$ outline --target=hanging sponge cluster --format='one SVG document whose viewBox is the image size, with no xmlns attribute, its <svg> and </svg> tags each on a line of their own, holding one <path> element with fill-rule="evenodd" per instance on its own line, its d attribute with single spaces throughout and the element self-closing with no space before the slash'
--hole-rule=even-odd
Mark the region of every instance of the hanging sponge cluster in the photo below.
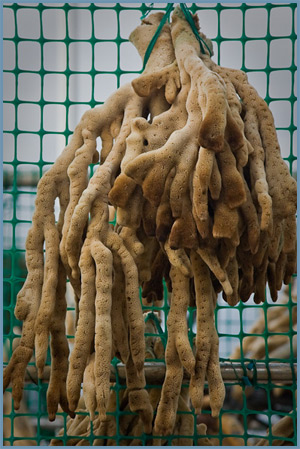
<svg viewBox="0 0 300 449">
<path fill-rule="evenodd" d="M 264 301 L 267 281 L 274 301 L 283 282 L 288 283 L 296 268 L 296 184 L 281 156 L 272 115 L 267 105 L 248 82 L 245 72 L 219 67 L 210 57 L 211 41 L 199 32 L 206 45 L 200 52 L 199 42 L 179 6 L 173 12 L 171 24 L 164 25 L 142 74 L 130 84 L 121 87 L 101 106 L 85 112 L 70 142 L 52 167 L 39 182 L 34 216 L 26 243 L 27 279 L 18 296 L 15 314 L 24 323 L 21 340 L 4 372 L 4 390 L 11 381 L 15 409 L 20 405 L 26 367 L 35 349 L 36 366 L 42 379 L 50 335 L 51 345 L 51 373 L 47 396 L 49 419 L 54 420 L 59 404 L 72 418 L 79 402 L 82 381 L 87 394 L 90 413 L 98 412 L 100 421 L 105 421 L 110 402 L 110 362 L 116 356 L 126 365 L 128 401 L 131 410 L 138 413 L 145 432 L 152 432 L 153 408 L 145 384 L 144 364 L 145 356 L 144 322 L 139 290 L 142 286 L 144 304 L 159 303 L 163 294 L 162 280 L 166 281 L 170 294 L 170 309 L 167 322 L 168 340 L 165 354 L 166 372 L 154 422 L 153 435 L 169 435 L 174 429 L 184 369 L 191 375 L 189 393 L 191 402 L 197 413 L 201 412 L 205 376 L 208 381 L 212 416 L 218 416 L 224 400 L 225 391 L 219 367 L 218 338 L 214 322 L 214 311 L 218 292 L 231 306 L 246 300 L 253 294 L 256 303 Z M 162 18 L 162 13 L 153 13 L 129 37 L 143 58 L 150 42 Z M 73 349 L 70 355 L 65 329 L 66 304 L 65 293 L 67 278 L 74 289 L 77 307 L 76 330 Z M 188 340 L 187 308 L 193 295 L 197 309 L 197 332 L 194 349 Z M 100 163 L 89 181 L 88 166 L 99 161 L 100 148 Z M 55 223 L 54 204 L 57 197 L 60 204 L 59 220 Z M 116 210 L 116 225 L 108 224 L 112 205 Z M 195 26 L 199 29 L 198 18 L 194 16 Z M 97 150 L 97 137 L 102 143 Z"/>
</svg>

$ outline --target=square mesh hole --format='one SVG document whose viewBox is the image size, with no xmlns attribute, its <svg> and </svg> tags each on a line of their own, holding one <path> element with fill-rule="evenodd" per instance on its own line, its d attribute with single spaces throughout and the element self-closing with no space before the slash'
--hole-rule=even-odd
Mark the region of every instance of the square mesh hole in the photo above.
<svg viewBox="0 0 300 449">
<path fill-rule="evenodd" d="M 15 34 L 15 20 L 13 10 L 9 8 L 3 8 L 3 38 L 14 38 Z"/>
<path fill-rule="evenodd" d="M 288 307 L 280 306 L 273 305 L 267 309 L 267 324 L 268 332 L 289 332 L 291 326 L 289 309 Z"/>
<path fill-rule="evenodd" d="M 219 356 L 222 358 L 226 358 L 230 357 L 230 356 L 236 347 L 239 346 L 239 338 L 228 336 L 223 336 L 219 338 Z"/>
<path fill-rule="evenodd" d="M 250 72 L 247 74 L 249 82 L 253 85 L 258 92 L 261 97 L 265 98 L 267 94 L 267 75 L 265 72 L 259 71 L 252 71 L 254 72 Z"/>
<path fill-rule="evenodd" d="M 243 338 L 242 343 L 243 351 L 243 355 L 245 358 L 256 359 L 261 359 L 265 358 L 265 353 L 266 341 L 263 337 L 257 336 L 247 336 Z"/>
<path fill-rule="evenodd" d="M 68 310 L 66 314 L 66 333 L 71 343 L 75 334 L 75 322 L 76 320 L 75 315 L 75 311 L 71 310 Z"/>
<path fill-rule="evenodd" d="M 15 128 L 15 108 L 13 104 L 5 103 L 3 105 L 3 130 L 6 131 L 13 131 Z"/>
<path fill-rule="evenodd" d="M 256 331 L 252 329 L 254 325 L 259 326 L 258 329 L 262 329 L 264 328 L 264 324 L 263 311 L 262 307 L 256 306 L 258 307 L 251 307 L 247 306 L 243 309 L 242 314 L 242 320 L 243 332 L 247 333 L 254 332 Z M 257 332 L 261 334 L 261 331 Z M 262 322 L 260 321 L 263 320 Z"/>
<path fill-rule="evenodd" d="M 257 38 L 266 36 L 267 32 L 268 20 L 268 14 L 266 10 L 262 8 L 251 8 L 245 12 L 245 34 L 249 37 Z"/>
<path fill-rule="evenodd" d="M 11 322 L 11 312 L 7 310 L 4 310 L 3 313 L 3 335 L 6 336 L 10 334 L 12 329 Z"/>
<path fill-rule="evenodd" d="M 39 131 L 41 123 L 41 111 L 39 106 L 35 104 L 23 103 L 18 106 L 17 115 L 17 121 L 19 130 L 26 131 Z"/>
<path fill-rule="evenodd" d="M 218 33 L 218 15 L 216 11 L 210 10 L 202 10 L 202 9 L 196 12 L 199 17 L 199 22 L 201 27 L 201 31 L 208 37 L 212 39 L 217 37 Z"/>
<path fill-rule="evenodd" d="M 74 131 L 75 128 L 79 122 L 81 118 L 84 113 L 85 112 L 91 108 L 88 104 L 75 104 L 77 105 L 72 105 L 69 107 L 68 122 L 68 127 L 70 131 Z"/>
<path fill-rule="evenodd" d="M 214 41 L 212 41 L 213 47 L 213 55 L 212 59 L 214 62 L 218 63 L 219 48 L 218 44 Z"/>
<path fill-rule="evenodd" d="M 12 189 L 14 178 L 14 169 L 13 165 L 5 163 L 3 166 L 3 184 L 4 190 L 6 190 L 11 191 Z"/>
<path fill-rule="evenodd" d="M 297 154 L 297 132 L 296 130 L 293 134 L 293 147 L 292 152 L 295 157 Z"/>
<path fill-rule="evenodd" d="M 280 70 L 278 71 L 271 71 L 269 79 L 269 95 L 274 98 L 287 98 L 291 96 L 292 90 L 292 75 L 290 71 L 286 70 Z"/>
<path fill-rule="evenodd" d="M 242 11 L 235 9 L 225 10 L 221 11 L 220 18 L 220 28 L 221 34 L 223 38 L 240 38 L 242 34 L 243 21 L 242 23 L 243 16 Z"/>
<path fill-rule="evenodd" d="M 15 75 L 11 73 L 4 72 L 3 75 L 3 101 L 13 101 L 15 97 L 16 93 L 16 82 Z"/>
<path fill-rule="evenodd" d="M 11 295 L 12 291 L 11 284 L 10 282 L 5 282 L 4 280 L 3 285 L 3 303 L 4 305 L 9 307 L 11 304 Z"/>
<path fill-rule="evenodd" d="M 120 3 L 120 6 L 128 8 L 133 8 L 140 7 L 141 3 Z M 165 3 L 161 3 L 160 6 L 162 8 L 166 6 L 166 4 Z M 149 2 L 148 5 L 146 2 L 146 5 L 150 6 Z"/>
<path fill-rule="evenodd" d="M 121 43 L 120 48 L 120 66 L 122 70 L 129 71 L 140 71 L 142 68 L 142 62 L 137 50 L 136 49 L 130 42 L 124 42 L 126 43 Z"/>
<path fill-rule="evenodd" d="M 14 150 L 15 138 L 13 134 L 7 133 L 3 133 L 3 161 L 6 162 L 12 162 L 14 158 Z"/>
<path fill-rule="evenodd" d="M 13 254 L 4 252 L 3 255 L 3 277 L 4 279 L 8 279 L 11 277 L 12 273 L 12 255 Z"/>
<path fill-rule="evenodd" d="M 56 104 L 50 104 L 44 106 L 43 113 L 43 127 L 45 131 L 61 132 L 65 132 L 66 122 L 66 109 L 64 105 Z"/>
<path fill-rule="evenodd" d="M 106 40 L 111 39 L 115 39 L 117 36 L 118 26 L 118 22 L 116 12 L 112 10 L 96 10 L 93 17 L 94 21 L 94 32 L 96 39 L 104 39 Z"/>
<path fill-rule="evenodd" d="M 67 79 L 65 75 L 61 74 L 46 74 L 43 79 L 44 82 L 43 91 L 44 100 L 51 102 L 64 102 L 66 99 L 66 93 Z"/>
<path fill-rule="evenodd" d="M 123 39 L 129 39 L 129 36 L 134 29 L 141 24 L 140 23 L 141 12 L 137 10 L 124 10 L 126 11 L 121 11 L 119 16 L 120 18 L 120 34 Z"/>
<path fill-rule="evenodd" d="M 274 101 L 270 102 L 269 106 L 273 114 L 276 128 L 286 128 L 290 126 L 291 122 L 291 105 L 289 101 L 288 101 L 282 100 L 284 101 Z"/>
<path fill-rule="evenodd" d="M 41 67 L 41 45 L 37 42 L 25 41 L 21 41 L 18 45 L 18 65 L 19 69 L 23 70 L 34 71 L 39 71 Z"/>
<path fill-rule="evenodd" d="M 16 60 L 16 48 L 14 42 L 10 41 L 3 41 L 3 69 L 6 70 L 12 70 L 15 68 Z"/>
<path fill-rule="evenodd" d="M 90 3 L 83 3 L 77 2 L 79 3 L 70 3 L 70 6 L 76 8 L 76 7 L 80 8 L 82 7 L 86 7 L 90 6 Z"/>
<path fill-rule="evenodd" d="M 115 75 L 107 74 L 100 74 L 95 76 L 94 96 L 96 101 L 104 102 L 117 88 L 117 79 Z"/>
<path fill-rule="evenodd" d="M 48 71 L 52 71 L 56 72 L 65 71 L 67 67 L 66 52 L 66 44 L 59 42 L 46 42 L 43 47 L 43 61 L 44 69 Z"/>
<path fill-rule="evenodd" d="M 267 62 L 267 45 L 266 41 L 262 40 L 255 40 L 246 42 L 245 47 L 245 66 L 249 69 L 265 69 Z"/>
<path fill-rule="evenodd" d="M 285 130 L 278 130 L 277 133 L 277 135 L 281 151 L 281 155 L 284 159 L 285 158 L 290 156 L 290 149 L 291 151 L 290 145 L 291 135 L 289 131 Z"/>
<path fill-rule="evenodd" d="M 268 396 L 267 391 L 263 388 L 257 388 L 256 386 L 255 391 L 253 387 L 246 387 L 245 392 L 247 408 L 250 410 L 255 410 L 259 411 L 265 409 L 265 404 L 266 404 L 268 400 Z"/>
<path fill-rule="evenodd" d="M 66 35 L 66 22 L 65 11 L 61 9 L 48 9 L 43 11 L 42 18 L 43 32 L 44 38 L 48 39 L 59 40 L 65 39 Z"/>
<path fill-rule="evenodd" d="M 240 437 L 244 434 L 243 415 L 239 415 L 235 413 L 229 414 L 231 413 L 222 413 L 220 420 L 219 431 L 222 435 L 221 444 L 224 446 L 229 446 L 233 445 L 240 446 L 244 446 L 244 439 Z M 215 436 L 218 437 L 218 435 Z"/>
<path fill-rule="evenodd" d="M 15 228 L 15 244 L 17 249 L 25 249 L 26 238 L 29 230 L 31 226 L 31 223 L 18 223 Z"/>
<path fill-rule="evenodd" d="M 217 6 L 217 3 L 209 3 L 203 2 L 205 3 L 201 3 L 201 7 L 206 8 L 213 8 Z"/>
<path fill-rule="evenodd" d="M 53 164 L 48 164 L 50 165 L 43 165 L 42 171 L 42 175 L 43 175 L 48 171 L 50 170 Z"/>
<path fill-rule="evenodd" d="M 222 6 L 224 6 L 228 8 L 240 7 L 239 6 L 243 3 L 222 3 Z M 209 5 L 208 3 L 207 5 Z"/>
<path fill-rule="evenodd" d="M 122 86 L 127 83 L 128 83 L 137 78 L 138 74 L 134 73 L 126 73 L 128 74 L 121 75 L 120 78 L 120 86 Z"/>
<path fill-rule="evenodd" d="M 34 206 L 35 196 L 31 194 L 19 194 L 18 197 L 18 206 L 16 210 L 16 216 L 18 220 L 27 221 L 31 221 L 34 209 Z"/>
<path fill-rule="evenodd" d="M 40 136 L 37 134 L 26 133 L 26 134 L 20 133 L 17 138 L 17 158 L 19 161 L 30 162 L 38 162 L 40 158 Z"/>
<path fill-rule="evenodd" d="M 37 165 L 29 164 L 19 164 L 17 167 L 17 185 L 19 186 L 19 190 L 35 191 L 36 189 L 37 184 L 39 180 L 39 168 Z"/>
<path fill-rule="evenodd" d="M 58 156 L 62 151 L 66 144 L 66 139 L 64 135 L 58 134 L 46 134 L 43 136 L 42 151 L 42 155 L 43 161 L 48 162 L 54 162 Z"/>
<path fill-rule="evenodd" d="M 118 55 L 117 50 L 117 44 L 110 42 L 105 42 L 101 43 L 96 43 L 94 51 L 95 51 L 95 62 L 94 60 L 95 69 L 100 72 L 105 71 L 115 71 L 117 68 L 117 63 L 118 63 L 117 59 Z"/>
<path fill-rule="evenodd" d="M 13 216 L 13 209 L 14 199 L 12 195 L 10 194 L 4 193 L 2 198 L 3 200 L 3 220 L 12 220 Z"/>
<path fill-rule="evenodd" d="M 286 7 L 282 6 L 284 7 L 279 7 L 271 9 L 270 14 L 270 31 L 271 35 L 276 36 L 288 36 L 291 34 L 292 30 L 293 19 L 292 14 L 292 10 L 290 7 Z"/>
<path fill-rule="evenodd" d="M 243 409 L 243 391 L 242 387 L 238 384 L 229 384 L 231 385 L 226 385 L 226 390 L 225 401 L 228 405 L 228 403 L 233 403 L 234 405 L 234 411 L 238 411 Z M 223 410 L 225 410 L 229 407 L 224 404 L 224 406 Z M 229 406 L 230 410 L 233 407 Z M 236 382 L 238 382 L 238 379 L 236 379 Z"/>
<path fill-rule="evenodd" d="M 292 63 L 292 41 L 289 39 L 277 39 L 270 42 L 270 66 L 274 68 L 281 68 L 290 67 Z"/>
<path fill-rule="evenodd" d="M 38 10 L 29 8 L 23 8 L 18 10 L 16 15 L 17 19 L 17 24 L 18 36 L 23 39 L 40 39 L 40 15 Z"/>
<path fill-rule="evenodd" d="M 27 4 L 26 2 L 26 6 L 29 8 L 34 8 L 38 6 L 39 4 L 40 3 L 36 3 L 28 2 Z"/>
<path fill-rule="evenodd" d="M 30 446 L 37 443 L 34 430 L 37 428 L 37 417 L 31 416 L 22 415 L 20 416 L 15 416 L 13 424 L 14 426 L 14 436 L 20 438 L 17 441 L 18 445 L 23 445 Z M 32 439 L 29 438 L 31 435 Z M 30 429 L 30 431 L 27 430 Z"/>
<path fill-rule="evenodd" d="M 14 255 L 13 264 L 14 273 L 17 278 L 22 278 L 25 282 L 25 278 L 27 274 L 27 271 L 25 257 L 25 251 L 16 251 Z M 20 290 L 23 285 L 24 284 L 20 281 L 14 283 L 14 296 L 16 297 Z M 17 333 L 18 335 L 21 333 Z"/>
<path fill-rule="evenodd" d="M 24 101 L 33 101 L 38 102 L 41 98 L 41 76 L 37 74 L 33 73 L 21 73 L 18 77 L 18 96 L 19 100 Z"/>
<path fill-rule="evenodd" d="M 217 326 L 218 332 L 224 334 L 235 335 L 239 333 L 240 331 L 240 314 L 239 310 L 231 307 L 227 307 L 229 308 L 222 308 L 217 311 Z"/>
<path fill-rule="evenodd" d="M 62 7 L 66 4 L 64 3 L 44 3 L 44 6 L 46 6 L 50 8 L 52 7 L 53 8 Z"/>
<path fill-rule="evenodd" d="M 291 350 L 291 341 L 289 341 L 293 338 L 286 335 L 272 335 L 267 339 L 268 349 L 268 354 L 269 358 L 274 359 L 288 360 L 294 353 L 295 357 L 297 355 L 296 350 L 297 346 L 297 342 L 295 342 L 294 347 L 295 351 L 293 351 L 293 345 Z"/>
<path fill-rule="evenodd" d="M 84 42 L 72 42 L 69 46 L 69 66 L 70 70 L 75 71 L 80 71 L 87 72 L 91 70 L 92 66 L 92 47 L 90 43 Z M 95 47 L 98 45 L 97 43 Z"/>
<path fill-rule="evenodd" d="M 10 250 L 12 247 L 13 227 L 11 223 L 3 223 L 3 249 L 6 250 Z"/>
<path fill-rule="evenodd" d="M 240 69 L 242 65 L 242 43 L 238 41 L 232 41 L 228 42 L 222 42 L 221 45 L 220 52 L 221 60 L 220 64 L 223 66 L 228 67 Z"/>
<path fill-rule="evenodd" d="M 69 37 L 72 39 L 81 39 L 86 40 L 91 38 L 92 32 L 91 34 L 92 28 L 91 15 L 90 11 L 86 10 L 74 10 L 76 9 L 68 11 L 68 27 Z"/>
<path fill-rule="evenodd" d="M 13 286 L 13 294 L 15 298 L 23 286 L 24 284 L 24 282 L 20 281 L 16 282 L 15 282 Z M 20 277 L 24 277 L 24 281 L 25 281 L 24 272 L 26 275 L 26 266 L 25 268 L 25 272 L 24 270 L 20 271 L 19 269 Z M 23 258 L 25 262 L 25 252 L 22 253 L 24 257 Z"/>
<path fill-rule="evenodd" d="M 162 3 L 156 2 L 158 3 L 153 3 L 153 5 L 154 9 L 159 10 L 163 8 L 166 8 L 168 4 L 169 3 Z M 186 3 L 187 8 L 192 6 L 192 3 Z M 146 5 L 150 6 L 152 4 L 150 3 L 146 3 Z M 134 5 L 134 4 L 135 3 L 131 4 Z"/>
<path fill-rule="evenodd" d="M 76 75 L 71 75 L 69 79 L 69 100 L 76 102 L 88 102 L 91 100 L 92 90 L 92 79 L 90 75 L 84 74 Z"/>
</svg>

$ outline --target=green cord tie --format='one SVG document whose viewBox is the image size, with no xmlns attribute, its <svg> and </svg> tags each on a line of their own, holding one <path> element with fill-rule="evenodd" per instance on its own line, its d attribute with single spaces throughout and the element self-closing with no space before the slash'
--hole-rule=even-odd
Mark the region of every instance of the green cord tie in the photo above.
<svg viewBox="0 0 300 449">
<path fill-rule="evenodd" d="M 143 69 L 141 70 L 144 70 L 149 59 L 151 53 L 154 47 L 158 37 L 164 25 L 169 17 L 173 7 L 173 3 L 170 3 L 166 9 L 166 13 L 163 17 L 154 35 L 149 44 L 144 57 Z"/>
<path fill-rule="evenodd" d="M 174 3 L 169 3 L 166 12 L 161 21 L 154 35 L 149 44 L 144 57 L 143 68 L 142 70 L 144 70 L 160 33 L 164 25 L 169 18 L 171 12 L 173 8 Z M 185 17 L 191 28 L 200 45 L 201 52 L 205 55 L 205 50 L 203 44 L 204 44 L 208 51 L 210 56 L 212 56 L 212 52 L 206 43 L 201 37 L 198 32 L 193 20 L 190 12 L 184 3 L 180 3 L 180 6 L 185 16 Z M 149 10 L 140 18 L 142 19 L 146 17 L 150 11 L 150 7 Z"/>
<path fill-rule="evenodd" d="M 243 376 L 242 379 L 243 381 L 245 386 L 252 386 L 252 384 L 249 378 L 247 377 L 249 376 Z"/>
<path fill-rule="evenodd" d="M 160 337 L 162 341 L 164 348 L 165 349 L 166 349 L 166 345 L 164 333 L 161 327 L 160 322 L 157 316 L 152 312 L 151 312 L 149 313 L 148 313 L 145 319 L 145 323 L 150 319 L 154 321 L 156 325 L 157 331 L 158 329 L 158 334 Z"/>
<path fill-rule="evenodd" d="M 252 384 L 253 384 L 255 389 L 257 389 L 257 373 L 256 360 L 252 359 L 250 363 L 246 366 L 247 370 L 252 371 L 253 369 L 253 373 Z"/>
<path fill-rule="evenodd" d="M 240 385 L 247 383 L 244 378 L 248 379 L 249 382 L 249 380 L 247 376 L 242 376 L 244 377 L 240 378 L 236 370 L 234 365 L 230 359 L 227 361 L 229 361 L 236 377 L 237 381 L 239 384 Z"/>
<path fill-rule="evenodd" d="M 239 377 L 234 365 L 230 359 L 227 361 L 229 361 L 233 370 L 239 385 L 249 386 L 253 386 L 253 384 L 247 375 L 247 372 L 243 363 L 242 364 L 244 375 L 241 377 Z M 257 379 L 256 360 L 252 360 L 246 367 L 249 371 L 250 370 L 254 369 L 254 372 L 253 379 L 255 385 L 257 381 Z M 221 359 L 219 360 L 223 360 L 225 359 Z"/>
<path fill-rule="evenodd" d="M 190 26 L 192 30 L 200 45 L 201 52 L 204 54 L 205 54 L 205 50 L 203 46 L 203 44 L 205 45 L 209 53 L 210 57 L 212 56 L 211 50 L 210 49 L 204 40 L 205 39 L 202 39 L 198 32 L 198 31 L 193 20 L 190 12 L 184 3 L 181 3 L 180 6 L 184 14 L 186 19 Z"/>
<path fill-rule="evenodd" d="M 111 362 L 111 364 L 114 368 L 116 379 L 116 384 L 120 385 L 119 384 L 119 380 L 118 365 L 120 362 L 120 360 L 116 357 L 114 357 Z"/>
</svg>

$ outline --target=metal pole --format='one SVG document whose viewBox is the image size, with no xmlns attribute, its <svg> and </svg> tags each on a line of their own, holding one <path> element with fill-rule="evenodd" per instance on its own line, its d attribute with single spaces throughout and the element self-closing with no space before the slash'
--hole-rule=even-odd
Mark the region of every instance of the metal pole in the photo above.
<svg viewBox="0 0 300 449">
<path fill-rule="evenodd" d="M 262 362 L 257 362 L 254 369 L 250 370 L 246 369 L 249 362 L 244 362 L 245 370 L 240 362 L 223 362 L 220 363 L 223 380 L 227 383 L 237 383 L 243 381 L 243 376 L 247 376 L 251 383 L 256 379 L 257 383 L 266 383 L 270 382 L 288 385 L 292 384 L 297 376 L 297 364 L 271 362 L 267 365 Z M 145 362 L 145 371 L 146 381 L 148 385 L 162 385 L 165 375 L 165 363 Z M 117 377 L 120 384 L 126 384 L 126 374 L 125 365 L 121 363 L 115 366 L 111 365 L 111 374 L 110 378 L 111 382 L 116 382 Z M 37 371 L 35 366 L 28 366 L 25 378 L 26 382 L 31 382 L 38 383 Z M 49 381 L 50 375 L 50 366 L 45 366 L 43 381 Z M 184 375 L 184 382 L 189 382 L 189 376 L 187 372 Z"/>
</svg>

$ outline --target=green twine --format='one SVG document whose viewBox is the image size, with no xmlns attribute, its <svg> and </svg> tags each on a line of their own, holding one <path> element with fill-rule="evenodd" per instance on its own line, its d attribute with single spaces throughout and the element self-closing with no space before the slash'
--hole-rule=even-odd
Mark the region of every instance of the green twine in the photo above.
<svg viewBox="0 0 300 449">
<path fill-rule="evenodd" d="M 248 376 L 242 376 L 244 377 L 240 378 L 236 370 L 234 365 L 230 359 L 229 360 L 229 361 L 236 377 L 236 379 L 239 384 L 240 385 L 247 384 L 247 380 L 246 383 L 244 378 Z M 247 379 L 249 380 L 248 377 Z"/>
<path fill-rule="evenodd" d="M 252 371 L 253 369 L 253 376 L 252 383 L 256 389 L 258 388 L 257 385 L 257 373 L 256 360 L 253 359 L 247 366 L 247 370 Z"/>
<path fill-rule="evenodd" d="M 205 45 L 208 51 L 210 56 L 212 56 L 211 50 L 210 49 L 206 43 L 200 36 L 193 20 L 190 12 L 184 3 L 181 3 L 180 6 L 184 14 L 186 19 L 190 26 L 192 30 L 200 45 L 201 52 L 204 54 L 205 54 L 205 50 L 203 46 L 203 44 Z"/>
<path fill-rule="evenodd" d="M 173 8 L 174 3 L 169 3 L 166 12 L 161 21 L 154 35 L 149 44 L 145 54 L 143 66 L 143 70 L 144 70 L 149 59 L 151 53 L 154 47 L 158 37 L 164 25 L 169 18 L 171 12 Z M 204 44 L 209 53 L 210 56 L 212 56 L 212 52 L 204 40 L 200 36 L 195 25 L 190 12 L 184 3 L 180 3 L 180 6 L 185 16 L 185 17 L 191 28 L 200 45 L 201 52 L 205 55 L 205 50 L 203 44 Z M 148 15 L 149 11 L 142 16 L 143 19 Z"/>
<path fill-rule="evenodd" d="M 152 312 L 151 312 L 149 313 L 148 313 L 145 319 L 145 323 L 150 319 L 154 321 L 155 323 L 163 344 L 164 348 L 165 349 L 166 349 L 166 345 L 164 333 L 161 327 L 160 322 L 157 316 Z"/>
<path fill-rule="evenodd" d="M 170 3 L 166 9 L 166 13 L 163 17 L 154 35 L 149 44 L 145 54 L 143 66 L 143 70 L 144 70 L 149 58 L 152 51 L 154 47 L 158 37 L 171 12 L 173 7 L 173 3 Z"/>
</svg>

